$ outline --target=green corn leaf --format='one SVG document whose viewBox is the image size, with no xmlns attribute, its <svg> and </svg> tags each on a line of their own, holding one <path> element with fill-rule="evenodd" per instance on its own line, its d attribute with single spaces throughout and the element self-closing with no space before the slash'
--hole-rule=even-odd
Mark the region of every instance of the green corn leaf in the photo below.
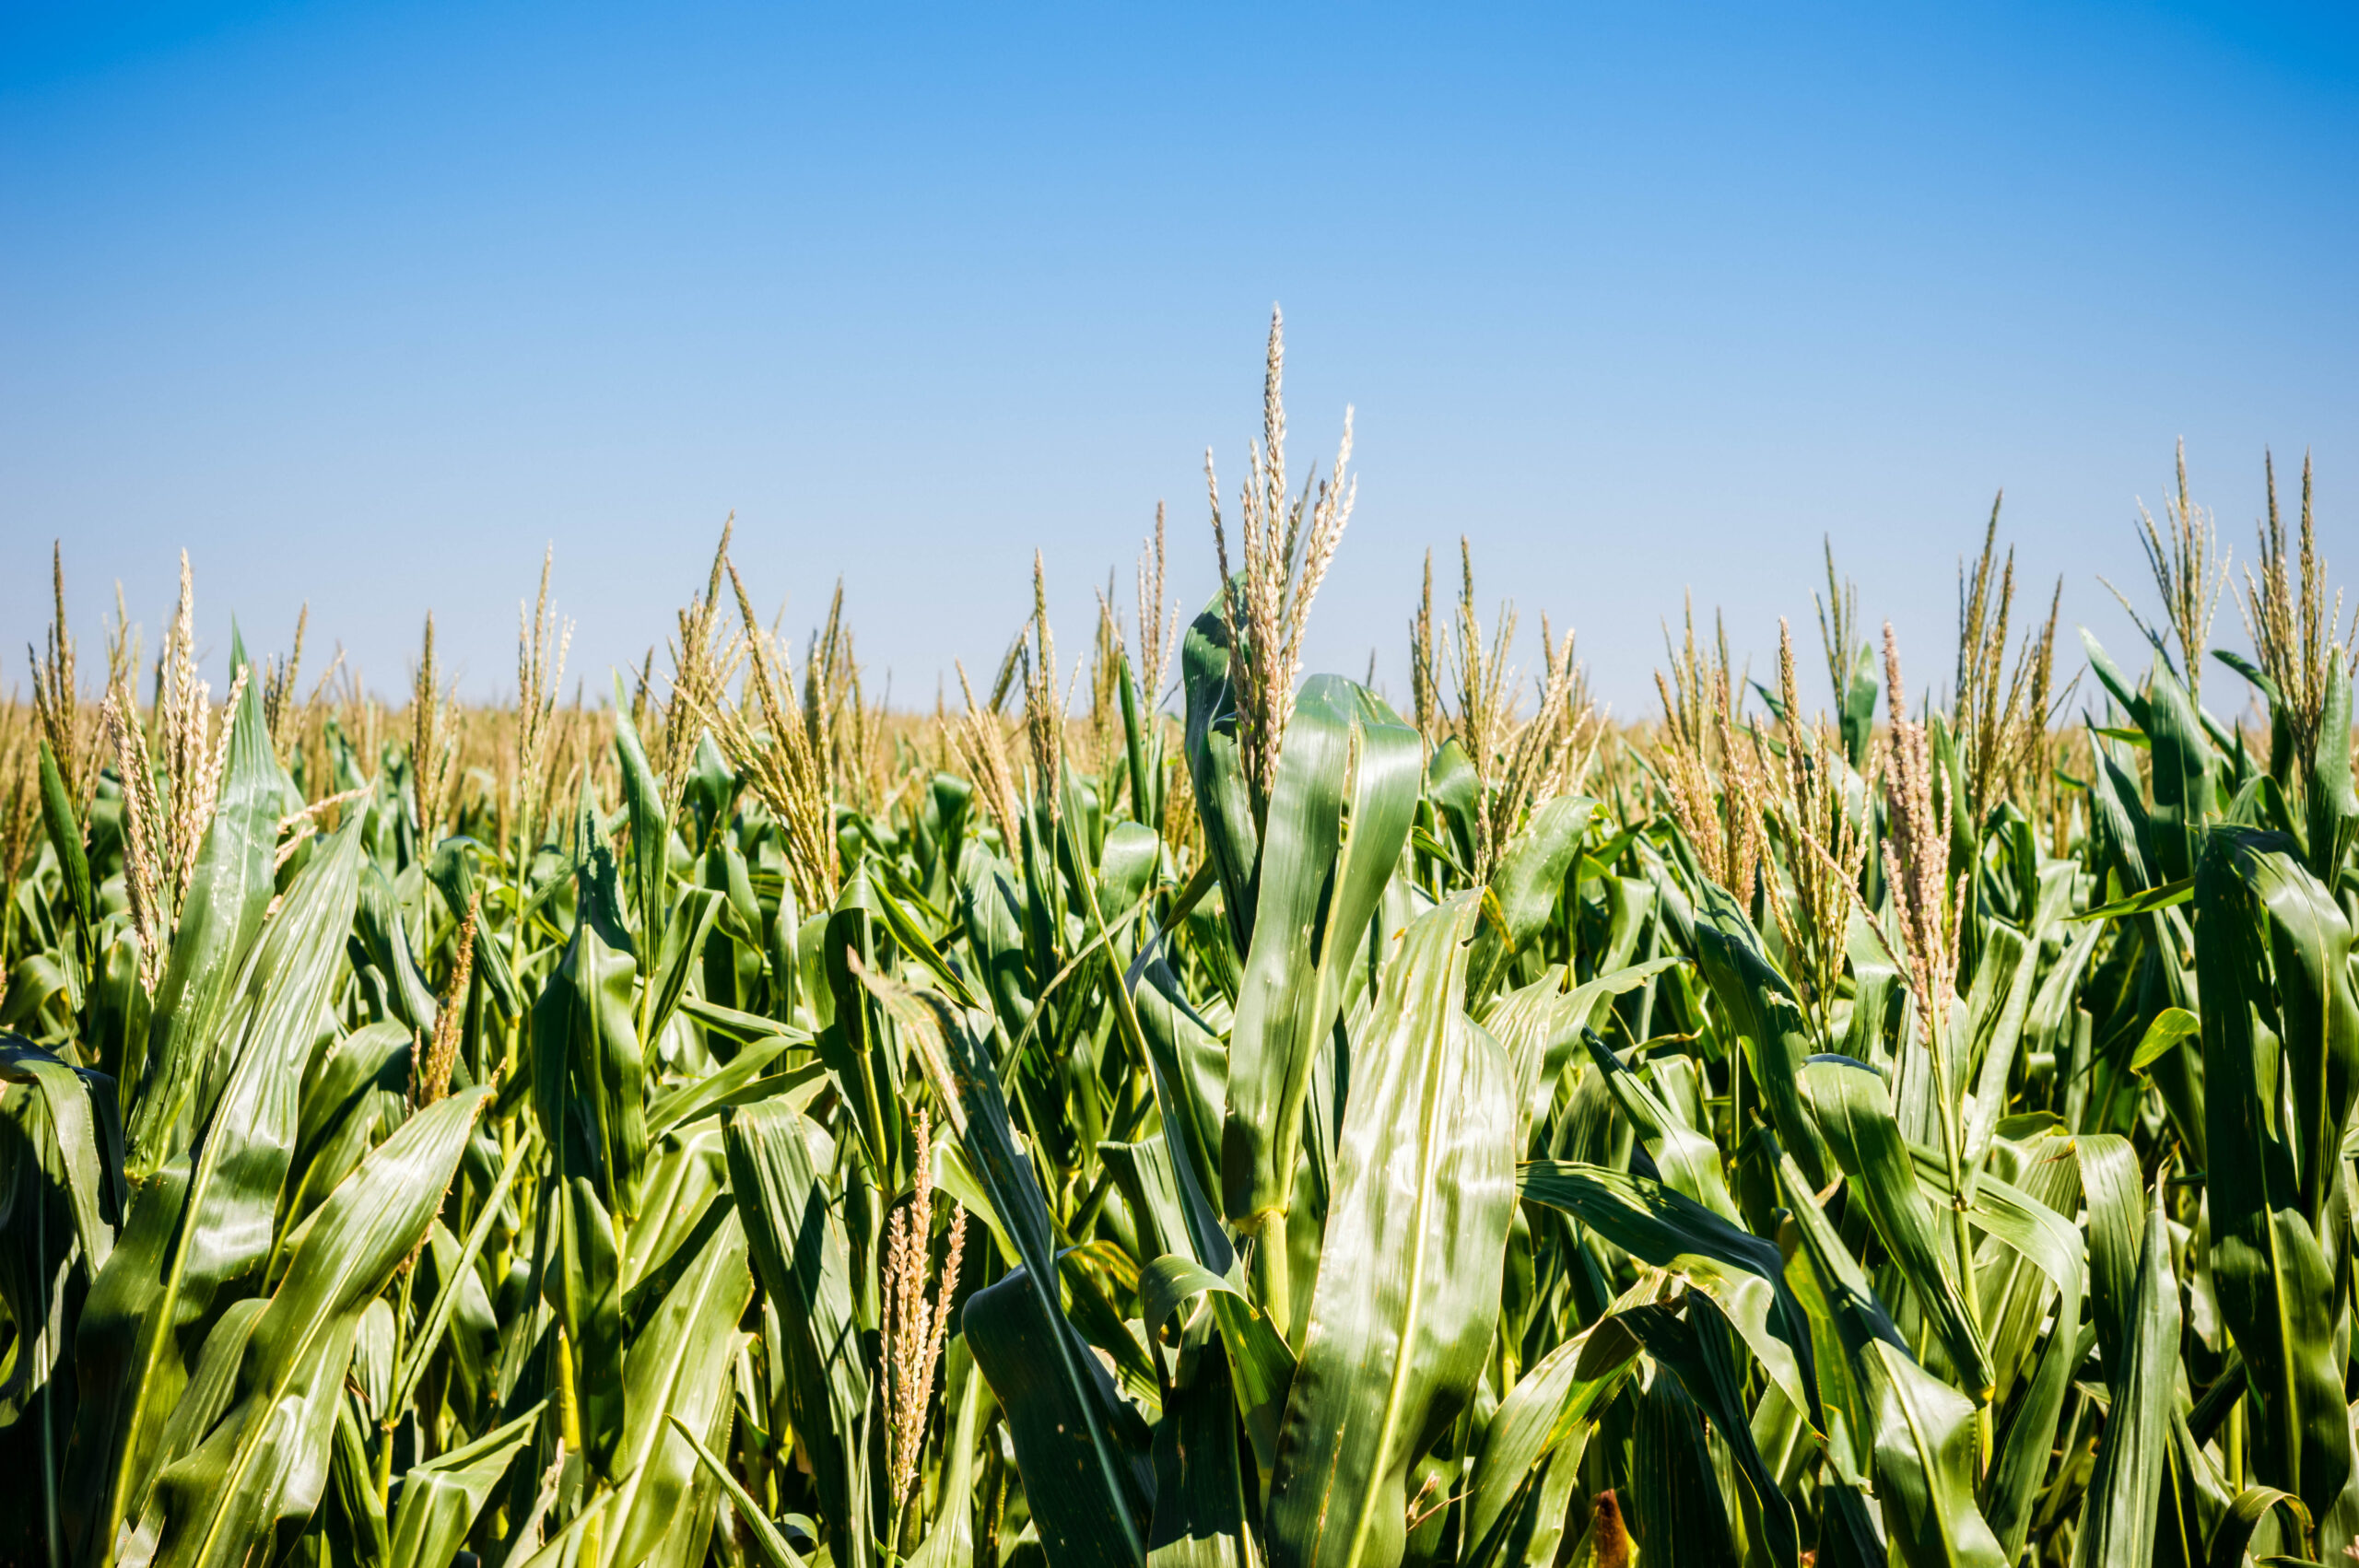
<svg viewBox="0 0 2359 1568">
<path fill-rule="evenodd" d="M 1706 1443 L 1703 1418 L 1677 1378 L 1664 1374 L 1632 1390 L 1630 1523 L 1637 1539 L 1640 1562 L 1667 1562 L 1706 1568 L 1739 1568 L 1740 1550 L 1712 1456 Z"/>
<path fill-rule="evenodd" d="M 1254 923 L 1256 867 L 1261 858 L 1260 835 L 1237 736 L 1238 719 L 1228 671 L 1232 651 L 1225 608 L 1232 590 L 1225 584 L 1191 624 L 1180 647 L 1185 710 L 1183 750 L 1209 861 L 1215 866 L 1224 893 L 1223 908 L 1237 953 L 1250 951 Z"/>
<path fill-rule="evenodd" d="M 2293 1519 L 2300 1538 L 2308 1536 L 2311 1518 L 2299 1498 L 2274 1487 L 2254 1486 L 2238 1492 L 2214 1529 L 2206 1556 L 2207 1568 L 2241 1568 L 2253 1535 L 2271 1510 L 2282 1506 Z"/>
<path fill-rule="evenodd" d="M 2066 918 L 2076 922 L 2092 922 L 2143 915 L 2184 904 L 2193 895 L 2194 877 L 2188 876 L 2089 909 Z"/>
<path fill-rule="evenodd" d="M 2149 676 L 2146 717 L 2141 721 L 2152 742 L 2152 802 L 2149 827 L 2160 874 L 2174 882 L 2192 875 L 2204 829 L 2213 813 L 2213 778 L 2219 763 L 2184 687 L 2169 672 L 2156 667 Z"/>
<path fill-rule="evenodd" d="M 264 1270 L 299 1127 L 297 1095 L 303 1062 L 354 917 L 360 862 L 358 813 L 299 874 L 251 956 L 223 1020 L 218 1066 L 201 1074 L 196 1097 L 201 1112 L 195 1145 L 135 1190 L 114 1251 L 92 1282 L 76 1344 L 82 1387 L 65 1490 L 78 1551 L 95 1568 L 111 1562 L 118 1526 L 141 1509 L 159 1432 L 188 1375 L 184 1356 L 201 1338 L 222 1293 Z"/>
<path fill-rule="evenodd" d="M 1588 1050 L 1605 1084 L 1664 1180 L 1672 1188 L 1699 1202 L 1734 1225 L 1741 1223 L 1733 1201 L 1728 1193 L 1717 1146 L 1680 1120 L 1636 1073 L 1620 1062 L 1592 1031 L 1584 1035 Z"/>
<path fill-rule="evenodd" d="M 564 1178 L 590 1181 L 603 1208 L 627 1221 L 636 1214 L 647 1149 L 644 1065 L 633 1015 L 632 983 L 638 970 L 630 954 L 613 948 L 594 920 L 581 919 L 533 1010 L 533 1103 L 542 1134 Z"/>
<path fill-rule="evenodd" d="M 1050 1568 L 1086 1564 L 1143 1563 L 1148 1539 L 1140 1515 L 1151 1518 L 1155 1499 L 1147 1431 L 1055 1305 L 1054 1287 L 1041 1288 L 1027 1264 L 970 1297 L 960 1319 L 967 1340 L 1003 1410 L 1029 1503 Z"/>
<path fill-rule="evenodd" d="M 1230 1037 L 1226 1110 L 1221 1152 L 1223 1200 L 1229 1219 L 1258 1231 L 1288 1209 L 1312 1067 L 1340 1007 L 1344 971 L 1367 938 L 1368 922 L 1405 843 L 1415 803 L 1420 747 L 1416 734 L 1382 712 L 1372 696 L 1340 677 L 1313 677 L 1297 700 L 1269 803 L 1258 868 L 1254 927 Z"/>
<path fill-rule="evenodd" d="M 1996 1440 L 1994 1461 L 1985 1478 L 1978 1502 L 2008 1562 L 2018 1561 L 2034 1520 L 2034 1506 L 2051 1463 L 2056 1432 L 2074 1372 L 2084 1358 L 2086 1349 L 2081 1319 L 2082 1292 L 2076 1288 L 2059 1293 L 2052 1330 L 2041 1350 L 2026 1387 Z"/>
<path fill-rule="evenodd" d="M 1526 947 L 1547 924 L 1564 893 L 1567 873 L 1600 812 L 1596 802 L 1583 796 L 1560 796 L 1535 806 L 1520 833 L 1507 845 L 1488 883 L 1503 916 L 1504 930 L 1485 926 L 1478 935 L 1470 968 L 1469 1002 L 1488 1027 L 1486 1006 L 1497 977 L 1509 956 Z"/>
<path fill-rule="evenodd" d="M 1803 1063 L 1818 1047 L 1790 985 L 1771 965 L 1750 919 L 1722 890 L 1707 883 L 1694 925 L 1697 958 L 1716 1000 L 1749 1049 L 1752 1069 L 1778 1140 L 1813 1183 L 1823 1182 L 1825 1160 L 1817 1126 L 1804 1114 L 1798 1080 Z"/>
<path fill-rule="evenodd" d="M 1742 1502 L 1748 1532 L 1760 1541 L 1761 1554 L 1783 1568 L 1798 1568 L 1801 1546 L 1794 1512 L 1755 1443 L 1743 1393 L 1743 1375 L 1731 1352 L 1733 1338 L 1703 1292 L 1689 1292 L 1686 1316 L 1681 1316 L 1668 1303 L 1643 1304 L 1618 1315 L 1658 1363 L 1678 1379 L 1688 1398 L 1719 1434 L 1745 1484 Z"/>
<path fill-rule="evenodd" d="M 1591 1425 L 1638 1363 L 1640 1343 L 1618 1319 L 1610 1317 L 1558 1345 L 1520 1377 L 1491 1421 L 1471 1478 L 1464 1531 L 1473 1545 L 1467 1561 L 1471 1564 L 1535 1561 L 1546 1549 L 1545 1530 L 1562 1528 L 1563 1511 L 1536 1510 L 1543 1475 L 1576 1472 Z"/>
<path fill-rule="evenodd" d="M 274 892 L 273 854 L 284 780 L 271 752 L 258 682 L 250 682 L 233 723 L 214 816 L 204 835 L 186 896 L 182 901 L 132 1097 L 126 1103 L 126 1163 L 135 1185 L 153 1176 L 186 1139 L 184 1123 L 222 1012 L 228 1007 Z M 340 942 L 351 919 L 347 914 L 331 933 Z M 126 1084 L 134 1075 L 125 1063 Z"/>
<path fill-rule="evenodd" d="M 2131 1055 L 2130 1064 L 2131 1071 L 2142 1071 L 2188 1039 L 2201 1036 L 2201 1019 L 2185 1008 L 2169 1007 L 2158 1013 L 2147 1028 Z"/>
<path fill-rule="evenodd" d="M 1005 1277 L 969 1298 L 960 1320 L 970 1350 L 1006 1414 L 1017 1460 L 1052 1568 L 1083 1563 L 1143 1562 L 1155 1485 L 1144 1423 L 1116 1393 L 1103 1368 L 1065 1317 L 1059 1297 L 1052 1223 L 1027 1158 L 1017 1150 L 979 1012 L 961 1013 L 942 998 L 865 975 L 864 980 L 899 1020 L 962 1146 L 977 1186 L 1022 1263 Z"/>
<path fill-rule="evenodd" d="M 1663 1184 L 1625 1172 L 1566 1162 L 1532 1162 L 1518 1176 L 1520 1197 L 1568 1211 L 1604 1238 L 1650 1266 L 1667 1270 L 1709 1294 L 1789 1400 L 1801 1411 L 1812 1411 L 1810 1322 L 1784 1283 L 1784 1260 L 1776 1245 L 1744 1232 L 1717 1213 Z"/>
<path fill-rule="evenodd" d="M 80 935 L 83 951 L 88 953 L 96 915 L 92 880 L 86 849 L 84 830 L 46 737 L 40 742 L 41 798 L 45 827 L 64 879 L 69 912 Z"/>
<path fill-rule="evenodd" d="M 1139 1288 L 1144 1321 L 1151 1330 L 1159 1329 L 1173 1314 L 1180 1310 L 1188 1302 L 1207 1292 L 1220 1292 L 1245 1300 L 1244 1292 L 1233 1282 L 1187 1257 L 1168 1254 L 1156 1258 L 1140 1270 Z"/>
<path fill-rule="evenodd" d="M 439 1568 L 453 1560 L 495 1489 L 526 1445 L 546 1404 L 536 1404 L 523 1414 L 406 1472 L 393 1514 L 384 1561 L 389 1568 Z"/>
<path fill-rule="evenodd" d="M 626 1359 L 625 1423 L 617 1460 L 628 1474 L 606 1532 L 604 1562 L 612 1568 L 633 1568 L 652 1554 L 679 1520 L 698 1466 L 694 1450 L 671 1429 L 675 1419 L 693 1430 L 708 1430 L 727 1401 L 727 1368 L 737 1349 L 737 1323 L 752 1294 L 747 1235 L 731 1210 L 629 1347 Z"/>
<path fill-rule="evenodd" d="M 2169 1462 L 2181 1316 L 2177 1286 L 2171 1268 L 2169 1226 L 2160 1203 L 2151 1208 L 2145 1224 L 2135 1293 L 2126 1326 L 2129 1338 L 2120 1360 L 2107 1362 L 2113 1398 L 2086 1502 L 2084 1562 L 2097 1563 L 2149 1562 L 2153 1557 L 2157 1511 Z"/>
<path fill-rule="evenodd" d="M 1877 1338 L 1861 1346 L 1855 1359 L 1876 1413 L 1874 1464 L 1884 1525 L 1897 1561 L 1910 1568 L 2003 1568 L 2007 1561 L 1974 1499 L 1976 1445 L 1974 1405 L 1966 1397 L 1924 1371 L 1899 1347 Z"/>
<path fill-rule="evenodd" d="M 1683 956 L 1672 955 L 1617 967 L 1574 985 L 1569 965 L 1495 1000 L 1481 1020 L 1508 1052 L 1515 1072 L 1519 1107 L 1527 1125 L 1544 1118 L 1559 1075 L 1581 1047 L 1582 1032 L 1594 1024 L 1600 1012 L 1612 998 L 1633 991 L 1663 972 L 1688 963 Z"/>
<path fill-rule="evenodd" d="M 2308 870 L 2323 883 L 2333 886 L 2345 864 L 2355 837 L 2359 837 L 2359 794 L 2353 794 L 2352 760 L 2352 696 L 2349 673 L 2339 661 L 2326 660 L 2325 681 L 2306 800 L 2307 822 Z"/>
<path fill-rule="evenodd" d="M 511 1187 L 531 1147 L 528 1142 L 519 1140 L 489 1191 L 481 1200 L 481 1209 L 451 1270 L 443 1272 L 437 1293 L 394 1375 L 390 1409 L 400 1410 L 409 1405 L 428 1362 L 437 1349 L 455 1310 L 464 1281 L 472 1278 L 475 1259 L 479 1257 Z"/>
<path fill-rule="evenodd" d="M 365 955 L 371 985 L 381 1002 L 405 1027 L 418 1033 L 428 1033 L 434 1028 L 439 1004 L 418 964 L 396 894 L 380 867 L 370 862 L 363 867 L 359 899 L 351 935 L 358 951 Z"/>
<path fill-rule="evenodd" d="M 2328 1244 L 2345 1245 L 2322 1224 L 2341 1135 L 2351 1108 L 2359 1033 L 2348 963 L 2351 929 L 2330 894 L 2303 868 L 2290 838 L 2224 827 L 2211 835 L 2196 878 L 2196 950 L 2205 1004 L 2201 1012 L 2210 1168 L 2211 1270 L 2223 1317 L 2245 1360 L 2254 1410 L 2250 1431 L 2258 1480 L 2294 1493 L 2318 1517 L 2333 1503 L 2352 1472 L 2351 1443 L 2335 1340 L 2341 1308 Z"/>
<path fill-rule="evenodd" d="M 280 1257 L 298 1226 L 352 1169 L 408 1115 L 415 1036 L 389 1021 L 364 1025 L 337 1040 L 314 1058 L 303 1079 L 292 1185 L 281 1205 Z"/>
<path fill-rule="evenodd" d="M 630 833 L 628 874 L 632 905 L 638 916 L 637 932 L 641 948 L 651 948 L 667 906 L 665 888 L 669 872 L 671 833 L 664 791 L 649 763 L 618 671 L 614 679 L 615 703 L 610 710 L 615 725 L 615 753 Z"/>
<path fill-rule="evenodd" d="M 1240 1459 L 1235 1395 L 1230 1388 L 1225 1340 L 1205 1321 L 1189 1330 L 1152 1446 L 1156 1476 L 1155 1508 L 1146 1541 L 1148 1568 L 1249 1568 L 1257 1560 L 1248 1527 L 1253 1483 Z"/>
<path fill-rule="evenodd" d="M 731 1181 L 752 1262 L 767 1299 L 779 1315 L 784 1355 L 784 1395 L 796 1428 L 804 1433 L 823 1510 L 850 1554 L 861 1550 L 868 1530 L 865 1418 L 870 1407 L 870 1387 L 856 1319 L 850 1250 L 839 1216 L 812 1164 L 803 1115 L 773 1100 L 736 1107 L 726 1119 L 726 1148 Z"/>
<path fill-rule="evenodd" d="M 1876 1460 L 1875 1437 L 1881 1420 L 1861 1359 L 1871 1340 L 1905 1349 L 1903 1340 L 1859 1261 L 1846 1248 L 1790 1156 L 1778 1153 L 1778 1192 L 1790 1214 L 1790 1248 L 1782 1278 L 1798 1316 L 1806 1324 L 1814 1403 L 1805 1407 L 1827 1436 L 1830 1466 L 1837 1481 L 1855 1489 L 1871 1489 Z"/>
<path fill-rule="evenodd" d="M 1810 1062 L 1801 1072 L 1801 1091 L 1829 1149 L 1881 1239 L 1931 1316 L 1945 1350 L 1978 1399 L 1987 1399 L 1995 1382 L 1979 1330 L 1961 1287 L 1936 1211 L 1918 1181 L 1912 1158 L 1894 1119 L 1881 1078 L 1872 1070 L 1845 1059 L 1825 1058 Z"/>
<path fill-rule="evenodd" d="M 615 1478 L 614 1459 L 626 1420 L 625 1327 L 620 1281 L 621 1264 L 614 1218 L 590 1176 L 574 1176 L 552 1179 L 545 1185 L 543 1201 L 549 1208 L 556 1238 L 554 1266 L 543 1273 L 544 1294 L 567 1337 L 561 1353 L 570 1356 L 584 1457 L 602 1477 Z"/>
<path fill-rule="evenodd" d="M 800 1109 L 823 1094 L 830 1082 L 824 1066 L 814 1059 L 778 1069 L 779 1059 L 792 1050 L 810 1048 L 810 1037 L 798 1031 L 770 1035 L 739 1051 L 729 1062 L 706 1074 L 658 1094 L 646 1109 L 646 1121 L 650 1141 L 728 1106 L 780 1096 Z"/>
<path fill-rule="evenodd" d="M 1353 1083 L 1302 1352 L 1288 1397 L 1266 1515 L 1273 1562 L 1350 1566 L 1393 1562 L 1401 1550 L 1410 1469 L 1473 1396 L 1498 1311 L 1506 1235 L 1515 1191 L 1509 1147 L 1514 1105 L 1505 1052 L 1462 1013 L 1467 945 L 1477 912 L 1476 896 L 1463 894 L 1412 923 L 1355 1049 Z"/>
<path fill-rule="evenodd" d="M 693 1429 L 675 1415 L 672 1420 L 675 1430 L 731 1503 L 746 1531 L 752 1549 L 766 1568 L 804 1568 L 805 1559 L 796 1552 L 750 1494 L 730 1471 L 728 1466 L 698 1438 Z"/>
<path fill-rule="evenodd" d="M 124 1211 L 123 1153 L 113 1081 L 102 1073 L 70 1067 L 51 1052 L 15 1036 L 0 1036 L 0 1082 L 28 1086 L 37 1092 L 45 1108 L 72 1213 L 74 1231 L 88 1266 L 94 1270 L 106 1263 Z"/>
<path fill-rule="evenodd" d="M 660 931 L 640 940 L 641 950 L 654 954 L 653 969 L 640 993 L 640 1011 L 635 1029 L 640 1040 L 658 1041 L 687 992 L 692 972 L 700 965 L 710 933 L 726 901 L 722 894 L 707 887 L 687 889 L 662 924 Z"/>
<path fill-rule="evenodd" d="M 198 1447 L 160 1473 L 124 1562 L 136 1568 L 152 1560 L 165 1568 L 229 1568 L 262 1550 L 283 1520 L 299 1524 L 317 1507 L 325 1486 L 336 1409 L 359 1317 L 424 1234 L 449 1185 L 487 1091 L 475 1090 L 445 1099 L 408 1121 L 333 1194 L 245 1344 L 239 1398 Z"/>
<path fill-rule="evenodd" d="M 1219 1153 L 1227 1071 L 1227 1055 L 1213 1032 L 1187 1003 L 1172 973 L 1152 942 L 1144 946 L 1126 977 L 1152 1068 L 1156 1094 L 1182 1198 L 1189 1202 L 1189 1225 L 1201 1252 L 1213 1246 L 1209 1238 L 1219 1230 Z"/>
</svg>

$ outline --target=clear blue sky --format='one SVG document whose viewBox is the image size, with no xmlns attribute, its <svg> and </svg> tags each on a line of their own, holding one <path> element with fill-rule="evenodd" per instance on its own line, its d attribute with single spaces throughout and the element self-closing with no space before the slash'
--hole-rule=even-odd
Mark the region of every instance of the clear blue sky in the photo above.
<svg viewBox="0 0 2359 1568">
<path fill-rule="evenodd" d="M 591 689 L 663 636 L 731 509 L 754 591 L 805 626 L 840 573 L 866 661 L 922 704 L 954 655 L 988 664 L 1028 606 L 1030 551 L 1044 549 L 1067 649 L 1086 647 L 1090 585 L 1129 563 L 1162 497 L 1191 605 L 1213 584 L 1200 462 L 1211 444 L 1232 490 L 1257 420 L 1260 341 L 1273 300 L 1288 314 L 1295 468 L 1330 458 L 1344 404 L 1356 404 L 1362 504 L 1317 614 L 1313 663 L 1359 673 L 1373 646 L 1396 694 L 1422 552 L 1473 535 L 1481 592 L 1569 625 L 1619 712 L 1640 713 L 1684 588 L 1766 654 L 1780 612 L 1807 626 L 1823 531 L 1860 581 L 1866 614 L 1897 620 L 1919 684 L 1936 685 L 1951 656 L 1955 568 L 2001 486 L 2023 568 L 2128 654 L 2129 629 L 2095 578 L 2144 583 L 2130 529 L 2137 497 L 2158 506 L 2182 434 L 2198 489 L 2247 555 L 2265 445 L 2289 468 L 2316 449 L 2327 550 L 2359 575 L 2359 37 L 2349 8 L 2060 5 L 1664 7 L 539 6 L 7 6 L 0 18 L 0 622 L 12 684 L 44 621 L 48 541 L 61 535 L 88 662 L 118 579 L 153 646 L 184 545 L 217 660 L 233 611 L 257 643 L 279 644 L 308 597 L 318 670 L 337 638 L 380 689 L 397 690 L 429 607 L 474 696 L 512 682 L 515 611 L 548 540 Z"/>
</svg>

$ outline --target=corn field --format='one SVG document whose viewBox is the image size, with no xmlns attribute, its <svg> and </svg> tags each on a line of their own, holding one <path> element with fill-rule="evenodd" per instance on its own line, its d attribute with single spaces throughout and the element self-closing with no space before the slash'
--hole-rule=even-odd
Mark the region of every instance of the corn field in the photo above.
<svg viewBox="0 0 2359 1568">
<path fill-rule="evenodd" d="M 1160 517 L 1136 590 L 1060 654 L 1036 559 L 1033 615 L 932 715 L 887 712 L 865 692 L 842 595 L 799 649 L 767 630 L 728 545 L 642 668 L 572 692 L 546 573 L 522 614 L 513 699 L 458 702 L 427 637 L 400 700 L 233 639 L 220 697 L 199 677 L 193 576 L 152 659 L 120 614 L 90 671 L 59 606 L 0 735 L 0 1558 L 53 1568 L 1142 1565 L 2113 1564 L 2342 1562 L 2359 1535 L 2352 1322 L 2359 1056 L 2350 636 L 2316 552 L 2306 471 L 2295 520 L 2271 508 L 2243 573 L 2185 487 L 2141 527 L 2140 657 L 2118 663 L 2085 634 L 2060 675 L 2057 610 L 2019 595 L 1995 514 L 1961 576 L 1956 661 L 1933 680 L 1866 627 L 1831 555 L 1815 617 L 1828 701 L 1806 700 L 1790 632 L 1758 682 L 1691 615 L 1667 643 L 1659 719 L 1609 726 L 1555 629 L 1520 676 L 1511 609 L 1480 617 L 1469 553 L 1455 594 L 1411 591 L 1409 700 L 1301 667 L 1311 605 L 1351 516 L 1350 441 L 1327 474 L 1289 478 L 1273 327 L 1262 439 L 1209 530 L 1222 589 L 1191 618 L 1169 604 Z M 2212 646 L 2220 599 L 2241 612 L 2250 659 Z"/>
</svg>

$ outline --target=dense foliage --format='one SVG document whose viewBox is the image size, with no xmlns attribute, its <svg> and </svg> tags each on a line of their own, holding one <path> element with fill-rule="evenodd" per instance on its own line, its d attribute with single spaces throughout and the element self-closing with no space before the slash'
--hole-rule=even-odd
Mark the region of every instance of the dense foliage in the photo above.
<svg viewBox="0 0 2359 1568">
<path fill-rule="evenodd" d="M 1438 620 L 1427 579 L 1406 717 L 1365 684 L 1299 673 L 1302 625 L 1351 508 L 1347 481 L 1288 486 L 1273 338 L 1268 439 L 1217 541 L 1226 587 L 1175 637 L 1156 537 L 1129 622 L 1103 604 L 1076 717 L 1041 603 L 990 685 L 927 722 L 866 702 L 839 603 L 794 671 L 722 552 L 668 648 L 604 704 L 559 703 L 564 632 L 528 609 L 512 705 L 455 705 L 426 645 L 407 708 L 387 713 L 347 677 L 299 692 L 299 655 L 255 664 L 233 638 L 226 705 L 197 682 L 189 591 L 151 669 L 119 626 L 94 711 L 61 613 L 11 731 L 0 1059 L 0 1426 L 7 1556 L 49 1564 L 966 1564 L 2133 1563 L 2336 1558 L 2359 1533 L 2351 1415 L 2353 1102 L 2359 1096 L 2348 661 L 2310 547 L 2271 518 L 2246 602 L 2262 726 L 2215 717 L 2201 695 L 2218 569 L 2209 520 L 2183 497 L 2143 534 L 2165 607 L 2141 681 L 2088 644 L 2087 722 L 2063 723 L 2048 625 L 2009 640 L 2014 581 L 1991 536 L 1966 578 L 1951 696 L 1913 706 L 1832 574 L 1821 610 L 1834 717 L 1807 719 L 1790 649 L 1757 688 L 1691 629 L 1670 661 L 1660 724 L 1611 733 L 1590 713 L 1567 638 L 1520 685 L 1466 587 Z"/>
</svg>

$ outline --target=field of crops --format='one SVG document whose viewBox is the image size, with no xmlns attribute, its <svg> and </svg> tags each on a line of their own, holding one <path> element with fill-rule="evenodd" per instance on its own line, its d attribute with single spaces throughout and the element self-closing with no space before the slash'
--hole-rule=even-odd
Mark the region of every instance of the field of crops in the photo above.
<svg viewBox="0 0 2359 1568">
<path fill-rule="evenodd" d="M 1160 522 L 1128 603 L 1059 647 L 1043 607 L 933 716 L 883 713 L 865 694 L 841 600 L 806 646 L 775 639 L 722 548 L 647 666 L 579 696 L 546 590 L 523 610 L 516 696 L 497 708 L 454 702 L 427 632 L 411 690 L 390 703 L 317 658 L 232 645 L 226 692 L 199 680 L 191 579 L 157 649 L 48 629 L 31 701 L 1 710 L 0 1561 L 86 1568 L 218 1565 L 912 1565 L 2107 1564 L 2341 1562 L 2359 1530 L 2351 1398 L 2359 1047 L 2350 647 L 2313 546 L 2306 474 L 2231 586 L 2212 518 L 2180 493 L 2146 529 L 2138 657 L 2075 645 L 1991 532 L 1963 571 L 1954 650 L 1872 637 L 1832 560 L 1807 641 L 1752 680 L 1708 626 L 1672 634 L 1656 721 L 1610 728 L 1591 711 L 1567 635 L 1511 671 L 1512 616 L 1426 582 L 1403 695 L 1301 669 L 1305 624 L 1352 507 L 1347 467 L 1289 478 L 1273 339 L 1263 444 L 1193 542 L 1229 586 L 1192 615 L 1168 603 Z M 2250 660 L 2209 648 L 2218 599 L 2240 610 Z"/>
</svg>

